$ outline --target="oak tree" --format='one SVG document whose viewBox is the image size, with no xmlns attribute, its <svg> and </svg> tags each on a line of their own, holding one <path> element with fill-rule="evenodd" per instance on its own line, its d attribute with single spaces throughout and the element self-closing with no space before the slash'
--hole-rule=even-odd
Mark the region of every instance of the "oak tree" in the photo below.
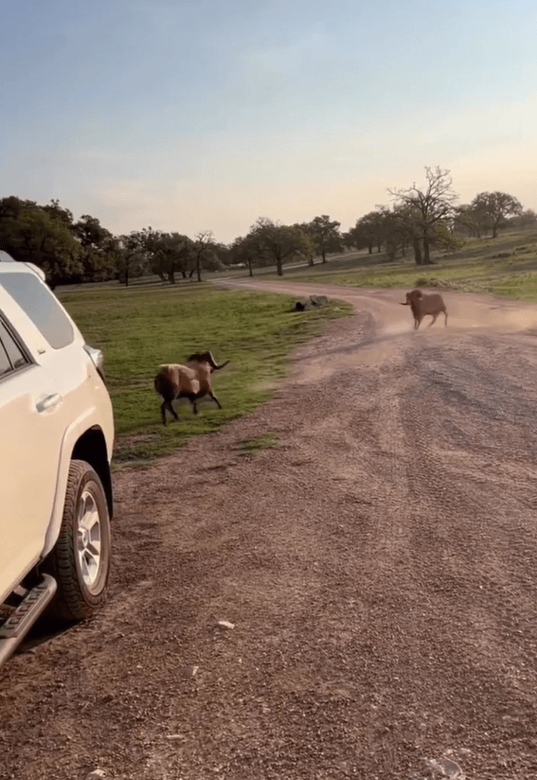
<svg viewBox="0 0 537 780">
<path fill-rule="evenodd" d="M 438 228 L 444 223 L 448 222 L 453 212 L 458 195 L 452 190 L 452 180 L 449 170 L 438 167 L 434 169 L 426 166 L 425 171 L 426 184 L 421 189 L 414 183 L 411 187 L 404 189 L 388 189 L 398 206 L 407 206 L 407 222 L 412 231 L 416 265 L 426 265 L 431 263 L 430 251 L 436 237 Z"/>
</svg>

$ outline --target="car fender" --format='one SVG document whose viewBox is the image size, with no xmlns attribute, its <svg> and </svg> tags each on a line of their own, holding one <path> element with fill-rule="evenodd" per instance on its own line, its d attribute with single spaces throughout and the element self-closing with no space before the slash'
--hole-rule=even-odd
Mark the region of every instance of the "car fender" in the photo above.
<svg viewBox="0 0 537 780">
<path fill-rule="evenodd" d="M 62 521 L 69 469 L 73 451 L 80 437 L 88 430 L 94 426 L 101 428 L 100 422 L 102 415 L 98 415 L 98 410 L 95 406 L 87 410 L 66 429 L 62 440 L 60 454 L 60 462 L 51 519 L 46 533 L 44 546 L 41 558 L 46 557 L 53 548 L 58 538 Z M 110 442 L 106 442 L 108 451 Z"/>
</svg>

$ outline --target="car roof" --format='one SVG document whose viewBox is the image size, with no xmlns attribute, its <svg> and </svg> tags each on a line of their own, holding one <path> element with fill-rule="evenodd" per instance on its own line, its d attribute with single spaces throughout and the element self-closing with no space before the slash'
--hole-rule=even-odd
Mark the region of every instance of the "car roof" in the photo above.
<svg viewBox="0 0 537 780">
<path fill-rule="evenodd" d="M 8 253 L 2 250 L 0 250 L 0 262 L 16 262 Z"/>
<path fill-rule="evenodd" d="M 29 269 L 37 275 L 42 281 L 47 281 L 43 270 L 32 263 L 28 262 L 19 262 L 13 259 L 8 253 L 3 250 L 0 250 L 0 273 L 5 272 L 25 272 Z"/>
</svg>

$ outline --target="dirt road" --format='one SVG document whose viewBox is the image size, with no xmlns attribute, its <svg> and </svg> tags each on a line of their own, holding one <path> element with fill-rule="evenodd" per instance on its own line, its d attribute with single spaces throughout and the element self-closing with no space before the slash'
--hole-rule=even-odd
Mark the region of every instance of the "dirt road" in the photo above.
<svg viewBox="0 0 537 780">
<path fill-rule="evenodd" d="M 13 658 L 0 673 L 0 777 L 21 780 L 77 780 L 99 766 L 113 780 L 340 780 L 414 780 L 445 777 L 473 780 L 530 780 L 537 777 L 537 430 L 537 307 L 448 293 L 449 326 L 412 333 L 410 311 L 398 305 L 402 293 L 260 282 L 295 294 L 316 291 L 353 301 L 357 316 L 333 323 L 295 356 L 293 377 L 281 385 L 273 401 L 214 435 L 202 437 L 150 468 L 117 472 L 114 571 L 109 604 L 97 618 Z M 248 457 L 240 445 L 264 434 L 272 446 Z"/>
</svg>

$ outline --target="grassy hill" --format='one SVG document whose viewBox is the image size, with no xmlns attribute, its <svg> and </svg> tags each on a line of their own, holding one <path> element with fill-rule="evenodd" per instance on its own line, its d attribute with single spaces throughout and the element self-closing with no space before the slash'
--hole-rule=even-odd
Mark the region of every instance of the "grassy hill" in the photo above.
<svg viewBox="0 0 537 780">
<path fill-rule="evenodd" d="M 305 267 L 284 269 L 285 277 L 298 281 L 340 284 L 364 287 L 393 287 L 436 286 L 475 292 L 484 292 L 511 297 L 522 300 L 537 300 L 537 229 L 502 234 L 496 238 L 468 239 L 463 248 L 452 254 L 439 253 L 433 254 L 433 264 L 429 266 L 416 266 L 411 252 L 406 259 L 389 262 L 385 253 L 350 253 L 344 256 L 330 259 L 328 263 Z M 271 278 L 276 278 L 272 269 Z"/>
</svg>

